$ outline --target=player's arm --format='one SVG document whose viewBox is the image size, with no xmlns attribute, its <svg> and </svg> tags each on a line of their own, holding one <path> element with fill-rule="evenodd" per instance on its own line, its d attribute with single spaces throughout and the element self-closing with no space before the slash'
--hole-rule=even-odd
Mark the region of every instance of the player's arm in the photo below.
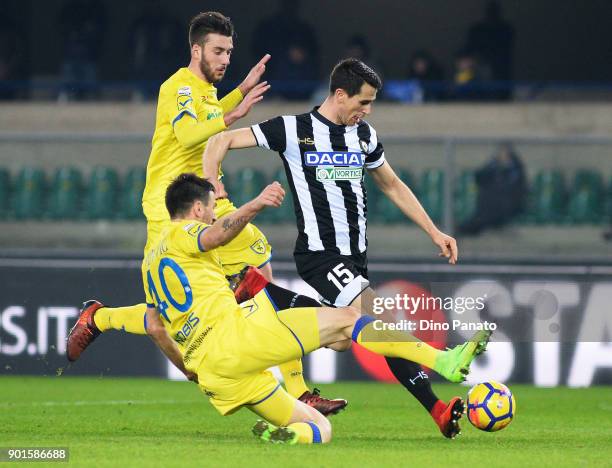
<svg viewBox="0 0 612 468">
<path fill-rule="evenodd" d="M 172 123 L 174 129 L 174 133 L 179 143 L 186 148 L 191 148 L 201 144 L 208 140 L 214 135 L 226 130 L 232 123 L 248 114 L 253 105 L 263 99 L 263 95 L 270 87 L 266 81 L 255 86 L 245 97 L 235 109 L 224 115 L 208 120 L 202 122 L 198 121 L 196 113 L 188 107 L 183 110 L 177 115 Z"/>
<path fill-rule="evenodd" d="M 146 329 L 147 333 L 164 354 L 188 379 L 197 383 L 197 374 L 189 371 L 185 368 L 181 354 L 178 348 L 167 332 L 156 309 L 152 307 L 147 307 L 146 316 Z"/>
<path fill-rule="evenodd" d="M 261 211 L 266 207 L 279 207 L 283 200 L 285 193 L 281 185 L 277 182 L 273 182 L 264 189 L 259 196 L 243 205 L 236 211 L 219 219 L 199 235 L 199 246 L 201 251 L 208 251 L 218 247 L 227 243 L 237 236 L 244 227 Z"/>
<path fill-rule="evenodd" d="M 210 139 L 203 154 L 203 173 L 205 178 L 209 178 L 210 182 L 218 189 L 218 182 L 215 175 L 219 173 L 220 165 L 230 149 L 248 148 L 257 146 L 257 142 L 253 133 L 249 127 L 219 133 Z"/>
<path fill-rule="evenodd" d="M 434 244 L 438 246 L 441 250 L 441 254 L 449 259 L 449 263 L 456 263 L 458 255 L 457 243 L 455 239 L 445 234 L 438 229 L 412 191 L 396 174 L 387 161 L 375 169 L 369 170 L 376 184 L 387 197 L 409 218 L 424 230 L 431 238 Z"/>
</svg>

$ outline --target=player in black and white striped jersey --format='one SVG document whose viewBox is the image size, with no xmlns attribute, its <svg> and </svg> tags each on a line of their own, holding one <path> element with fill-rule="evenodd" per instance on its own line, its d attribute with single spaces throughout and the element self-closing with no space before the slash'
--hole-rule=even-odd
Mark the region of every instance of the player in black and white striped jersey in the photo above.
<svg viewBox="0 0 612 468">
<path fill-rule="evenodd" d="M 295 116 L 284 116 L 275 118 L 252 127 L 258 145 L 278 152 L 284 164 L 294 201 L 299 234 L 296 242 L 294 254 L 300 273 L 309 284 L 315 277 L 320 278 L 321 268 L 328 270 L 323 277 L 324 282 L 316 287 L 325 302 L 331 305 L 349 305 L 368 285 L 366 251 L 367 202 L 364 181 L 364 169 L 374 170 L 385 162 L 383 146 L 378 142 L 375 130 L 363 120 L 351 126 L 338 125 L 329 120 L 315 108 L 311 112 Z M 332 268 L 341 263 L 345 263 L 337 271 L 344 269 L 351 272 L 340 276 Z"/>
<path fill-rule="evenodd" d="M 325 303 L 338 306 L 352 305 L 367 313 L 372 313 L 375 293 L 369 286 L 367 267 L 367 196 L 364 184 L 364 170 L 368 171 L 384 194 L 430 236 L 450 263 L 456 263 L 458 253 L 455 239 L 441 232 L 435 225 L 412 192 L 397 176 L 385 158 L 384 150 L 373 127 L 363 120 L 370 112 L 378 90 L 382 87 L 381 78 L 369 67 L 357 59 L 345 59 L 336 65 L 330 76 L 330 94 L 322 105 L 307 113 L 293 116 L 279 116 L 248 128 L 221 133 L 210 140 L 203 158 L 205 176 L 218 173 L 218 167 L 229 149 L 260 146 L 279 153 L 285 168 L 293 198 L 299 232 L 294 254 L 299 275 L 318 292 Z M 436 397 L 419 365 L 387 357 L 390 370 L 430 413 L 444 435 L 452 438 L 460 432 L 458 422 L 465 403 L 457 396 L 447 404 Z M 346 349 L 351 343 L 339 343 L 333 349 Z M 223 192 L 222 183 L 211 180 Z"/>
</svg>

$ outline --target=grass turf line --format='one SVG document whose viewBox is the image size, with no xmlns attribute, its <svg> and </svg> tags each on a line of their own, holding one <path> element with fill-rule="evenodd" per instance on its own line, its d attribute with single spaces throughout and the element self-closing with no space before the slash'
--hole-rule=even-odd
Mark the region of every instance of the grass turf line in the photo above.
<svg viewBox="0 0 612 468">
<path fill-rule="evenodd" d="M 597 387 L 586 389 L 537 389 L 529 386 L 511 385 L 517 400 L 517 417 L 506 430 L 493 434 L 478 431 L 463 419 L 463 434 L 456 440 L 443 439 L 430 418 L 401 386 L 372 383 L 342 383 L 321 385 L 324 396 L 348 398 L 348 410 L 331 418 L 334 428 L 334 439 L 329 445 L 280 447 L 263 444 L 251 435 L 250 428 L 257 417 L 246 409 L 230 417 L 220 417 L 193 383 L 149 379 L 77 378 L 73 377 L 0 377 L 0 446 L 69 446 L 71 466 L 278 466 L 401 466 L 423 464 L 427 466 L 567 466 L 581 464 L 608 466 L 612 457 L 612 405 L 609 388 Z M 458 385 L 436 385 L 436 390 L 444 399 L 456 394 L 465 394 L 468 388 Z"/>
</svg>

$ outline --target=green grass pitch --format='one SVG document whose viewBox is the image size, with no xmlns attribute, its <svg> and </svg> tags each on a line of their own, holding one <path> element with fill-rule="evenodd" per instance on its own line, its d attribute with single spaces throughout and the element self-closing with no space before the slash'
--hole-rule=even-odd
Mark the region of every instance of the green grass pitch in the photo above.
<svg viewBox="0 0 612 468">
<path fill-rule="evenodd" d="M 108 466 L 181 466 L 289 466 L 319 467 L 416 466 L 609 466 L 612 462 L 612 401 L 610 388 L 570 389 L 536 389 L 530 386 L 510 385 L 516 397 L 518 410 L 515 420 L 505 430 L 491 434 L 478 431 L 463 419 L 463 433 L 455 440 L 444 439 L 425 412 L 400 386 L 371 383 L 340 383 L 321 386 L 325 395 L 346 397 L 350 402 L 347 410 L 333 418 L 334 440 L 326 446 L 284 446 L 268 445 L 255 439 L 249 431 L 257 417 L 245 409 L 230 417 L 220 417 L 193 383 L 148 379 L 74 378 L 66 377 L 0 377 L 0 447 L 67 446 L 70 451 L 70 465 L 103 467 Z M 456 385 L 436 385 L 436 389 L 444 399 L 456 393 L 465 394 L 467 388 Z"/>
</svg>

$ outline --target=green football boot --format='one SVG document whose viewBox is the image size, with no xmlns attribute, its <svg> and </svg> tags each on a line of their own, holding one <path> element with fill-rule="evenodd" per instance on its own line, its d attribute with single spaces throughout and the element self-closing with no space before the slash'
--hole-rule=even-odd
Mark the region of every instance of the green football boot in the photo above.
<svg viewBox="0 0 612 468">
<path fill-rule="evenodd" d="M 463 382 L 470 371 L 470 365 L 474 358 L 484 352 L 492 334 L 491 330 L 483 330 L 477 332 L 470 340 L 461 345 L 459 345 L 440 354 L 435 363 L 434 370 L 449 381 L 456 383 Z"/>
<path fill-rule="evenodd" d="M 285 444 L 292 445 L 297 443 L 298 439 L 298 434 L 290 428 L 286 427 L 278 427 L 271 424 L 264 420 L 258 420 L 252 428 L 252 432 L 255 436 L 264 441 L 276 444 Z"/>
</svg>

